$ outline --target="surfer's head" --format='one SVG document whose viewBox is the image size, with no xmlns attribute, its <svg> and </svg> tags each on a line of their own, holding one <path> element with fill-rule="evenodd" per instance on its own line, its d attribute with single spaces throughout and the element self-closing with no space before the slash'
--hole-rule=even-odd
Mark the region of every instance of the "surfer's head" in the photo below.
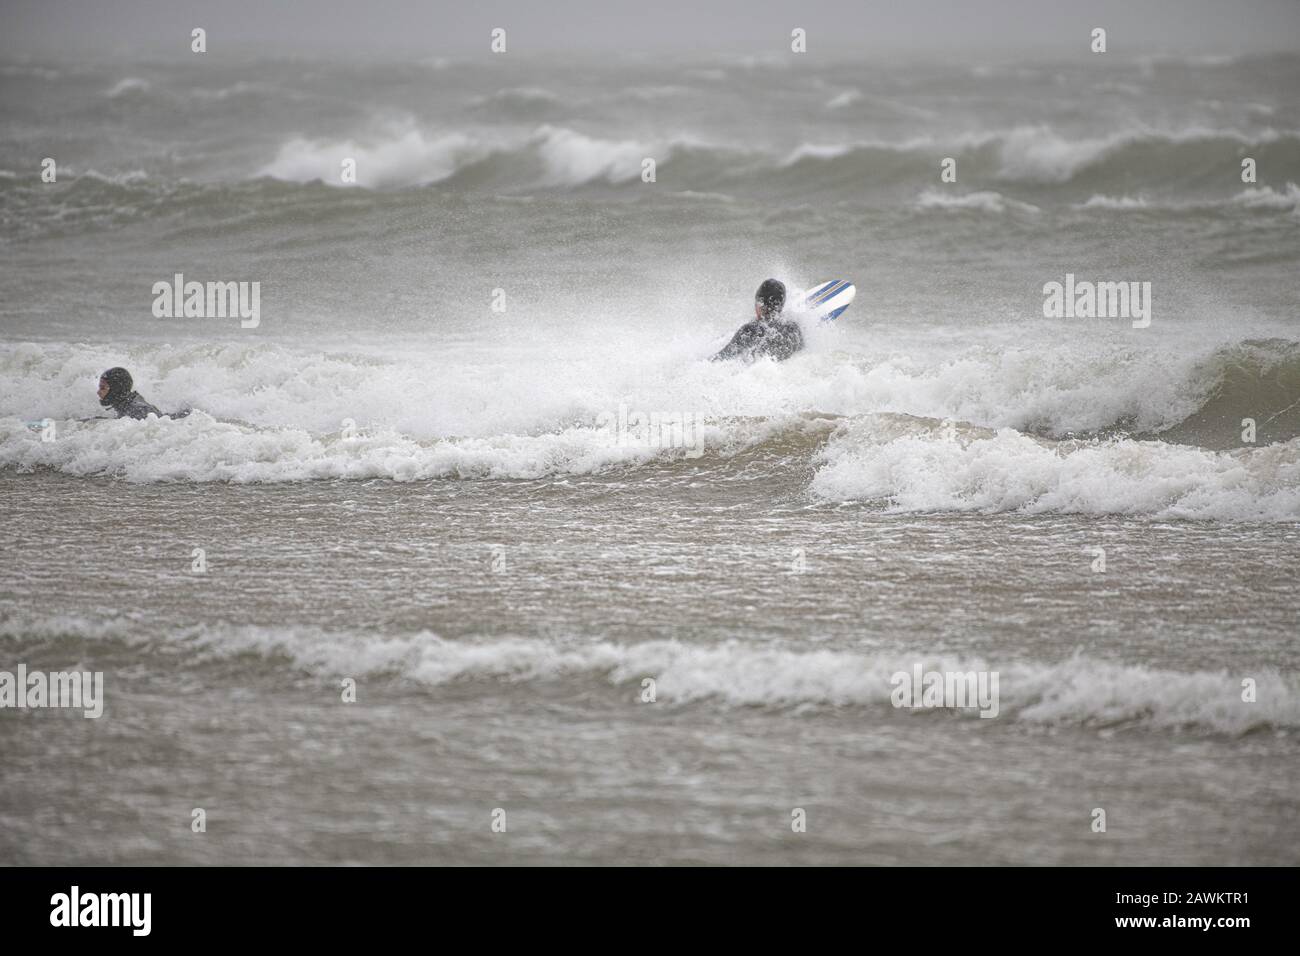
<svg viewBox="0 0 1300 956">
<path fill-rule="evenodd" d="M 786 299 L 786 289 L 782 282 L 773 278 L 768 278 L 760 285 L 755 295 L 755 308 L 756 316 L 761 319 L 773 319 L 781 313 Z"/>
<path fill-rule="evenodd" d="M 125 368 L 119 367 L 114 367 L 105 371 L 99 379 L 98 394 L 102 406 L 109 407 L 121 402 L 129 396 L 133 389 L 133 378 Z"/>
</svg>

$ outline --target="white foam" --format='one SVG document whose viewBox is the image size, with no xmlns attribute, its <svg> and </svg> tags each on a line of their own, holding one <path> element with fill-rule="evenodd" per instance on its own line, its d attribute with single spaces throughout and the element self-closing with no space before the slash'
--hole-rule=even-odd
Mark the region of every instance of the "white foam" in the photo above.
<svg viewBox="0 0 1300 956">
<path fill-rule="evenodd" d="M 1293 182 L 1288 182 L 1283 190 L 1277 191 L 1268 186 L 1247 188 L 1234 196 L 1232 202 L 1249 209 L 1263 209 L 1300 212 L 1300 186 Z"/>
<path fill-rule="evenodd" d="M 250 95 L 263 95 L 268 89 L 260 84 L 241 80 L 229 86 L 215 89 L 194 89 L 191 94 L 195 99 L 206 101 L 218 102 L 223 101 L 232 97 Z"/>
<path fill-rule="evenodd" d="M 1066 182 L 1081 168 L 1130 139 L 1129 135 L 1076 140 L 1067 140 L 1047 126 L 1014 128 L 1001 139 L 1001 178 L 1034 182 L 1053 183 Z"/>
<path fill-rule="evenodd" d="M 13 419 L 0 419 L 0 462 L 23 471 L 44 467 L 79 476 L 114 476 L 137 482 L 186 481 L 274 482 L 332 479 L 386 479 L 409 481 L 436 478 L 534 478 L 564 474 L 585 474 L 614 466 L 642 463 L 658 456 L 683 457 L 691 447 L 659 447 L 648 443 L 622 442 L 612 427 L 572 427 L 553 434 L 450 439 L 421 442 L 391 430 L 364 432 L 352 437 L 313 434 L 298 428 L 262 428 L 215 420 L 201 411 L 184 419 L 108 420 L 86 423 L 60 423 L 56 441 L 42 441 L 40 435 Z M 715 426 L 702 432 L 698 447 L 717 447 L 724 438 Z"/>
<path fill-rule="evenodd" d="M 538 131 L 536 142 L 538 151 L 547 169 L 542 184 L 552 186 L 575 186 L 602 180 L 612 183 L 628 182 L 641 176 L 643 158 L 650 157 L 666 158 L 665 151 L 657 151 L 651 146 L 630 140 L 614 141 L 591 137 L 569 129 L 545 126 Z"/>
<path fill-rule="evenodd" d="M 822 161 L 835 159 L 850 154 L 857 146 L 846 144 L 820 144 L 804 143 L 795 148 L 779 164 L 784 167 L 788 167 L 809 159 Z"/>
<path fill-rule="evenodd" d="M 961 154 L 965 151 L 994 150 L 998 165 L 996 174 L 1000 180 L 1049 184 L 1069 181 L 1086 167 L 1131 144 L 1142 142 L 1182 144 L 1223 138 L 1251 146 L 1297 135 L 1269 129 L 1247 135 L 1234 130 L 1194 127 L 1170 132 L 1138 127 L 1099 137 L 1069 138 L 1047 125 L 1019 126 L 990 132 L 914 136 L 893 140 L 811 141 L 787 149 L 747 148 L 701 140 L 687 132 L 652 140 L 627 137 L 607 138 L 573 128 L 545 124 L 531 131 L 423 127 L 413 116 L 405 115 L 368 123 L 366 129 L 343 139 L 294 137 L 281 144 L 274 158 L 256 173 L 290 181 L 339 183 L 339 162 L 347 156 L 358 160 L 358 180 L 361 185 L 390 187 L 440 182 L 468 165 L 492 156 L 537 161 L 543 170 L 540 186 L 573 188 L 589 184 L 632 182 L 640 173 L 641 160 L 650 156 L 662 163 L 683 146 L 709 151 L 720 168 L 730 168 L 739 155 L 758 169 L 785 169 L 803 162 L 825 163 L 861 152 Z M 477 103 L 527 109 L 557 104 L 559 98 L 544 88 L 520 87 L 500 90 Z M 924 110 L 872 96 L 870 105 L 907 116 L 926 116 Z M 857 91 L 849 89 L 826 102 L 827 111 L 836 111 L 865 98 Z M 670 96 L 676 87 L 636 88 L 617 95 Z M 974 193 L 1005 208 L 1013 203 L 995 192 Z M 935 192 L 932 205 L 948 203 Z"/>
<path fill-rule="evenodd" d="M 995 191 L 979 191 L 967 193 L 951 193 L 935 189 L 930 189 L 923 192 L 916 200 L 916 206 L 921 209 L 972 210 L 1000 214 L 1010 210 L 1027 213 L 1039 213 L 1039 208 L 1031 204 L 1011 199 Z"/>
<path fill-rule="evenodd" d="M 638 304 L 660 318 L 658 324 L 575 321 L 567 327 L 565 352 L 547 348 L 552 335 L 544 320 L 513 328 L 508 338 L 471 347 L 446 334 L 431 348 L 394 343 L 395 353 L 309 350 L 276 345 L 135 346 L 128 351 L 84 345 L 23 344 L 0 347 L 0 467 L 49 468 L 75 475 L 122 475 L 136 481 L 287 481 L 326 478 L 538 477 L 585 473 L 682 456 L 684 450 L 623 443 L 598 421 L 624 406 L 647 413 L 688 415 L 700 424 L 704 452 L 727 457 L 768 438 L 810 428 L 824 435 L 836 415 L 858 423 L 833 439 L 812 487 L 823 498 L 889 500 L 906 507 L 1025 508 L 1285 519 L 1294 514 L 1293 468 L 1279 459 L 1275 477 L 1256 472 L 1276 449 L 1247 451 L 1240 483 L 1233 456 L 1149 443 L 1081 448 L 1047 445 L 1013 432 L 992 446 L 944 447 L 928 437 L 940 419 L 1046 434 L 1101 430 L 1122 421 L 1134 431 L 1156 431 L 1182 422 L 1208 400 L 1224 360 L 1212 339 L 1193 351 L 1180 351 L 1169 338 L 1142 348 L 1100 338 L 1087 330 L 1059 330 L 1050 346 L 1013 345 L 1020 328 L 988 328 L 977 348 L 926 333 L 913 342 L 902 325 L 863 332 L 838 324 L 810 328 L 807 352 L 786 363 L 710 363 L 702 359 L 726 339 L 732 325 L 701 331 L 690 309 L 675 327 L 667 303 Z M 66 420 L 102 414 L 93 392 L 100 371 L 116 364 L 130 368 L 144 397 L 165 411 L 189 405 L 201 410 L 183 421 L 70 423 Z M 1155 483 L 1129 486 L 1113 477 L 1124 454 L 1134 454 Z M 46 443 L 20 423 L 48 417 L 57 421 L 58 440 Z M 1090 498 L 1083 488 L 1115 484 L 1113 497 Z M 865 342 L 882 351 L 844 352 Z M 348 418 L 359 437 L 343 439 Z M 885 469 L 906 469 L 914 453 L 917 474 Z"/>
<path fill-rule="evenodd" d="M 595 678 L 637 706 L 644 677 L 655 679 L 657 701 L 666 706 L 707 703 L 719 706 L 871 708 L 874 720 L 932 719 L 953 714 L 979 721 L 977 709 L 935 712 L 893 708 L 891 677 L 920 663 L 924 671 L 999 672 L 998 717 L 988 722 L 1163 729 L 1238 734 L 1260 727 L 1300 728 L 1300 685 L 1272 671 L 1256 672 L 1257 702 L 1242 702 L 1239 676 L 1213 671 L 1173 671 L 1095 660 L 1078 654 L 1055 663 L 971 658 L 901 649 L 870 652 L 798 649 L 742 643 L 692 644 L 672 640 L 625 643 L 509 638 L 478 641 L 449 641 L 427 632 L 379 635 L 299 628 L 205 625 L 153 635 L 136 621 L 106 622 L 63 617 L 0 620 L 0 637 L 22 640 L 65 638 L 184 648 L 183 660 L 192 666 L 249 655 L 287 659 L 296 667 L 318 676 L 392 677 L 431 687 L 480 682 L 511 684 Z"/>
<path fill-rule="evenodd" d="M 274 159 L 259 171 L 259 175 L 295 182 L 319 181 L 329 185 L 344 186 L 341 174 L 343 161 L 350 158 L 356 162 L 356 185 L 376 188 L 433 183 L 448 178 L 463 166 L 488 154 L 488 147 L 463 133 L 454 132 L 443 135 L 427 135 L 421 130 L 409 127 L 381 135 L 367 142 L 351 139 L 338 142 L 293 138 L 282 145 Z"/>
<path fill-rule="evenodd" d="M 141 169 L 128 170 L 115 173 L 102 173 L 92 168 L 81 172 L 71 169 L 64 170 L 66 174 L 81 178 L 92 179 L 117 185 L 137 185 L 148 182 L 152 179 L 147 172 Z"/>
<path fill-rule="evenodd" d="M 150 90 L 150 84 L 144 79 L 132 77 L 122 79 L 109 89 L 105 91 L 104 95 L 109 98 L 119 98 L 124 96 L 142 93 Z"/>
<path fill-rule="evenodd" d="M 841 92 L 836 95 L 825 104 L 825 108 L 829 110 L 834 110 L 844 108 L 853 104 L 861 100 L 862 96 L 861 92 L 856 89 L 849 89 Z"/>
<path fill-rule="evenodd" d="M 1281 190 L 1275 190 L 1269 186 L 1252 186 L 1226 199 L 1217 199 L 1193 201 L 1177 200 L 1154 202 L 1142 197 L 1094 195 L 1085 202 L 1073 204 L 1073 209 L 1132 210 L 1157 210 L 1195 211 L 1221 208 L 1227 206 L 1237 206 L 1249 209 L 1288 212 L 1300 211 L 1300 187 L 1289 181 Z"/>
<path fill-rule="evenodd" d="M 1125 196 L 1113 197 L 1100 194 L 1093 194 L 1086 202 L 1079 204 L 1074 204 L 1074 208 L 1081 209 L 1125 210 L 1140 209 L 1148 209 L 1149 203 L 1145 198 Z"/>
<path fill-rule="evenodd" d="M 865 374 L 864 385 L 873 400 L 854 403 L 855 412 L 900 411 L 928 417 L 1060 434 L 1101 429 L 1125 420 L 1139 431 L 1153 431 L 1179 423 L 1203 404 L 1216 382 L 1203 374 L 1200 365 L 1215 346 L 1187 354 L 1177 350 L 1141 349 L 1103 342 L 1085 330 L 1057 330 L 1054 345 L 1028 347 L 1008 341 L 970 348 L 949 356 L 935 348 L 933 356 L 901 351 L 878 360 Z"/>
<path fill-rule="evenodd" d="M 1259 448 L 1220 452 L 1160 442 L 1119 439 L 1086 443 L 1058 442 L 1032 438 L 1009 429 L 944 431 L 943 423 L 931 421 L 921 428 L 907 416 L 883 416 L 845 424 L 820 455 L 821 465 L 811 484 L 812 493 L 828 500 L 880 502 L 900 511 L 958 511 L 1150 515 L 1154 517 L 1248 521 L 1300 521 L 1300 438 Z"/>
<path fill-rule="evenodd" d="M 382 126 L 365 137 L 334 141 L 295 137 L 281 145 L 275 158 L 259 170 L 258 174 L 295 182 L 319 181 L 332 185 L 341 185 L 341 163 L 346 157 L 356 161 L 356 184 L 374 189 L 437 183 L 490 156 L 533 156 L 541 164 L 542 175 L 534 185 L 549 187 L 574 187 L 598 182 L 625 183 L 641 176 L 643 158 L 669 159 L 674 148 L 689 141 L 684 140 L 658 145 L 629 140 L 605 140 L 562 127 L 543 125 L 529 135 L 498 136 L 491 140 L 460 131 L 427 132 L 408 118 Z M 512 90 L 509 97 L 535 104 L 549 102 L 549 94 L 541 90 L 526 91 Z"/>
<path fill-rule="evenodd" d="M 1000 159 L 999 177 L 1003 179 L 1039 183 L 1062 183 L 1071 180 L 1077 173 L 1119 149 L 1137 142 L 1164 140 L 1178 145 L 1218 139 L 1230 139 L 1246 145 L 1277 141 L 1281 135 L 1275 130 L 1265 130 L 1249 135 L 1236 130 L 1193 127 L 1167 131 L 1141 127 L 1124 130 L 1107 136 L 1068 139 L 1047 125 L 1016 127 L 997 136 Z"/>
</svg>

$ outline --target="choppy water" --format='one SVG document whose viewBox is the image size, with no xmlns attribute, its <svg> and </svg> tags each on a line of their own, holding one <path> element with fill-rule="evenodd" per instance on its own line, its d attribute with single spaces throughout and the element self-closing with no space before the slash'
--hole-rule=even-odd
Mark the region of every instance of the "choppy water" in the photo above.
<svg viewBox="0 0 1300 956">
<path fill-rule="evenodd" d="M 0 859 L 10 862 L 369 862 L 1296 863 L 1300 688 L 1295 675 L 1300 534 L 1299 57 L 873 67 L 760 60 L 677 64 L 203 62 L 101 65 L 13 62 L 0 67 L 0 486 L 7 536 L 0 572 L 0 667 L 104 670 L 107 713 L 98 722 L 51 711 L 0 712 Z M 841 274 L 858 282 L 858 300 L 837 325 L 809 330 L 809 352 L 781 365 L 729 366 L 703 362 L 745 318 L 753 286 L 770 273 L 798 286 Z M 892 708 L 890 675 L 915 666 L 1000 672 L 999 717 Z M 1043 284 L 1065 277 L 1152 282 L 1153 321 L 1042 318 Z M 173 277 L 261 282 L 261 321 L 154 318 L 151 285 Z M 98 372 L 123 363 L 154 405 L 198 409 L 185 420 L 89 422 Z M 633 412 L 685 418 L 682 441 L 665 448 L 609 424 Z M 359 186 L 335 185 L 341 156 L 357 159 Z M 208 809 L 209 833 L 190 834 L 190 809 Z M 958 183 L 939 182 L 941 158 L 957 159 Z M 43 156 L 58 160 L 58 183 L 38 179 Z M 1093 808 L 1108 809 L 1108 833 L 1089 831 Z M 808 833 L 791 833 L 792 808 L 808 810 Z M 495 807 L 510 815 L 506 836 L 489 831 Z M 1240 182 L 1245 156 L 1258 161 L 1259 183 Z M 358 703 L 338 700 L 345 677 L 358 681 Z M 657 182 L 641 182 L 644 157 L 657 158 Z M 53 441 L 22 425 L 50 417 Z"/>
</svg>

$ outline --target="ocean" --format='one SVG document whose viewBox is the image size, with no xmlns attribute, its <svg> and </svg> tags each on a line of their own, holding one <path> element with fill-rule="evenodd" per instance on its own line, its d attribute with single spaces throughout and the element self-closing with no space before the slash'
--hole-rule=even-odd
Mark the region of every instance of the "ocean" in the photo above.
<svg viewBox="0 0 1300 956">
<path fill-rule="evenodd" d="M 0 670 L 103 672 L 103 716 L 56 708 L 0 709 L 0 864 L 913 864 L 1294 865 L 1300 862 L 1300 313 L 1300 55 L 1094 58 L 1040 63 L 973 57 L 860 64 L 790 56 L 703 59 L 491 57 L 407 60 L 211 57 L 0 62 L 0 487 Z M 838 321 L 806 329 L 807 350 L 785 363 L 706 361 L 752 313 L 753 289 L 771 275 L 796 290 L 833 277 L 855 282 L 857 301 Z M 1048 284 L 1133 282 L 1147 316 L 1044 315 Z M 156 303 L 172 282 L 258 283 L 257 315 L 185 315 Z M 913 673 L 996 675 L 996 700 L 982 707 L 897 705 Z M 149 402 L 187 418 L 94 421 L 98 373 L 125 365 Z"/>
</svg>

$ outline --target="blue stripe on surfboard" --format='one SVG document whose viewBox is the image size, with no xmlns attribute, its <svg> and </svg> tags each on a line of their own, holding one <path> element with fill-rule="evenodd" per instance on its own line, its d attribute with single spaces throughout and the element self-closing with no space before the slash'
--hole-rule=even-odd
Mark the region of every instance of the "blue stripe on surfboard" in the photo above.
<svg viewBox="0 0 1300 956">
<path fill-rule="evenodd" d="M 822 321 L 831 321 L 835 319 L 845 311 L 849 307 L 848 304 L 840 307 L 831 312 L 827 315 L 823 317 Z"/>
<path fill-rule="evenodd" d="M 819 295 L 809 303 L 815 305 L 821 304 L 829 300 L 849 286 L 851 284 L 846 280 L 836 280 L 830 284 L 832 287 Z"/>
<path fill-rule="evenodd" d="M 818 296 L 831 287 L 837 284 L 838 280 L 831 280 L 805 292 L 801 299 L 805 307 L 811 305 Z"/>
<path fill-rule="evenodd" d="M 832 280 L 812 292 L 808 297 L 809 304 L 817 304 L 834 294 L 835 290 L 842 284 L 842 280 Z"/>
</svg>

